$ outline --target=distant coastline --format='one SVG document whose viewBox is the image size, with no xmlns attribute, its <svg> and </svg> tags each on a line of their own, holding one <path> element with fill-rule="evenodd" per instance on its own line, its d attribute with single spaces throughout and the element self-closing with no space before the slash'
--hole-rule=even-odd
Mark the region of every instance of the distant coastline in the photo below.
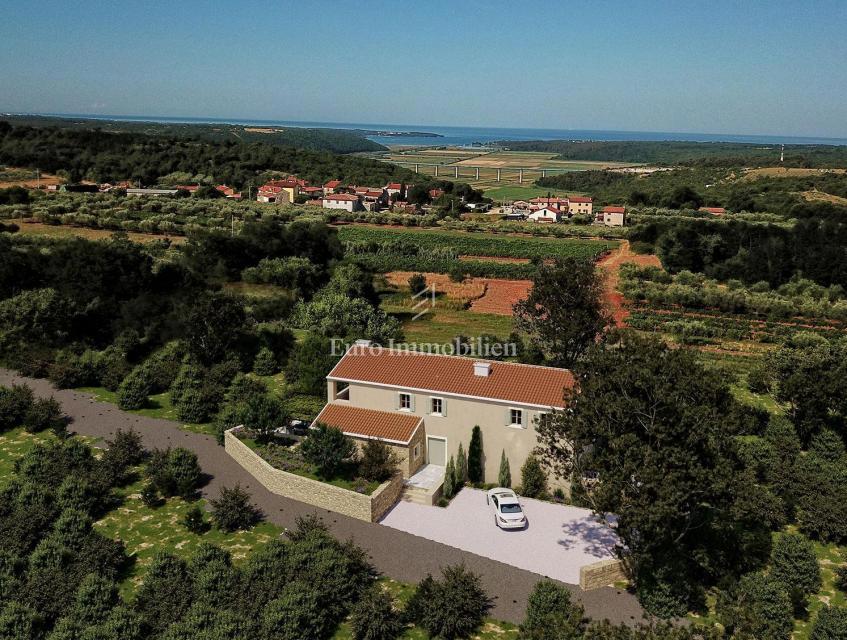
<svg viewBox="0 0 847 640">
<path fill-rule="evenodd" d="M 198 124 L 228 124 L 246 126 L 265 126 L 342 129 L 362 132 L 369 139 L 384 145 L 397 144 L 396 139 L 402 137 L 404 145 L 430 146 L 436 138 L 438 146 L 479 146 L 496 142 L 542 140 L 591 141 L 669 141 L 692 142 L 728 142 L 771 145 L 782 144 L 847 145 L 847 138 L 832 138 L 828 137 L 665 132 L 517 128 L 405 125 L 374 123 L 350 123 L 224 118 L 171 117 L 125 115 L 48 113 L 33 113 L 21 115 L 40 115 L 67 118 L 78 118 L 121 121 Z"/>
</svg>

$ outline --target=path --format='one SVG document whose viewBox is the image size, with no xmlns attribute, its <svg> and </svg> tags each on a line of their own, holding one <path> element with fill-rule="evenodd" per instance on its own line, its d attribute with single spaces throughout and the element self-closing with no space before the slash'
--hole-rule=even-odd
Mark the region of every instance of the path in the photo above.
<svg viewBox="0 0 847 640">
<path fill-rule="evenodd" d="M 619 280 L 619 271 L 622 264 L 635 264 L 642 267 L 647 266 L 655 266 L 661 268 L 661 263 L 658 256 L 650 254 L 645 255 L 632 252 L 629 241 L 624 239 L 617 248 L 611 252 L 598 262 L 598 266 L 607 271 L 605 300 L 609 307 L 616 325 L 624 328 L 629 312 L 624 304 L 624 298 L 618 290 Z"/>
<path fill-rule="evenodd" d="M 274 524 L 284 527 L 293 527 L 296 517 L 316 512 L 326 521 L 334 535 L 342 539 L 351 539 L 368 552 L 377 570 L 399 581 L 416 583 L 430 573 L 437 575 L 443 566 L 464 562 L 468 568 L 481 575 L 484 587 L 494 599 L 495 605 L 492 616 L 498 619 L 518 623 L 523 618 L 529 593 L 542 576 L 442 544 L 387 527 L 357 520 L 281 497 L 269 492 L 236 463 L 212 437 L 183 430 L 178 423 L 125 413 L 113 405 L 96 401 L 90 394 L 67 390 L 56 390 L 48 381 L 22 377 L 9 370 L 0 368 L 0 385 L 27 384 L 40 396 L 53 396 L 62 403 L 64 411 L 74 420 L 71 429 L 83 435 L 108 438 L 119 428 L 132 428 L 142 435 L 146 447 L 183 446 L 197 453 L 201 467 L 212 478 L 202 491 L 205 497 L 216 497 L 221 486 L 231 486 L 237 482 L 249 489 L 254 501 Z M 585 608 L 587 615 L 597 619 L 607 618 L 614 622 L 632 623 L 641 620 L 642 611 L 633 595 L 611 588 L 583 592 L 573 585 L 567 585 Z"/>
</svg>

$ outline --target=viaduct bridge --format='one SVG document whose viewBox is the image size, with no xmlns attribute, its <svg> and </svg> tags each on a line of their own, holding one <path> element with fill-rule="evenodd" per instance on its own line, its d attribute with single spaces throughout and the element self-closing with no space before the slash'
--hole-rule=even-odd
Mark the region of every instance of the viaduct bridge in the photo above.
<svg viewBox="0 0 847 640">
<path fill-rule="evenodd" d="M 572 169 L 557 167 L 553 168 L 547 167 L 496 167 L 437 163 L 407 162 L 390 161 L 391 164 L 411 168 L 418 174 L 421 167 L 434 167 L 434 177 L 439 177 L 439 170 L 445 170 L 444 176 L 447 177 L 452 173 L 452 178 L 459 178 L 461 169 L 471 170 L 476 180 L 480 180 L 480 170 L 492 171 L 496 172 L 496 181 L 500 183 L 502 174 L 508 172 L 513 173 L 518 172 L 518 182 L 522 185 L 524 178 L 524 173 L 529 172 L 540 173 L 542 178 L 555 173 L 561 173 L 573 171 Z"/>
</svg>

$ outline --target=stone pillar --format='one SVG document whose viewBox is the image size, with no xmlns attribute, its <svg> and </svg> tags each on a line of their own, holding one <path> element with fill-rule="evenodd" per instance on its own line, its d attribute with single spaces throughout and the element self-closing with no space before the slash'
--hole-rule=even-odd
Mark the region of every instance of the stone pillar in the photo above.
<svg viewBox="0 0 847 640">
<path fill-rule="evenodd" d="M 434 173 L 435 177 L 438 177 L 439 173 L 439 167 L 436 163 L 435 167 L 435 171 Z"/>
<path fill-rule="evenodd" d="M 523 180 L 523 168 L 519 169 L 519 184 L 522 184 Z"/>
<path fill-rule="evenodd" d="M 501 181 L 501 169 L 499 168 L 497 168 L 496 179 L 497 183 Z"/>
<path fill-rule="evenodd" d="M 546 177 L 546 170 L 544 169 L 543 168 L 541 172 L 541 176 L 542 178 Z"/>
<path fill-rule="evenodd" d="M 458 166 L 454 166 L 454 178 L 458 178 L 459 176 L 459 168 Z"/>
<path fill-rule="evenodd" d="M 475 169 L 475 179 L 478 181 L 480 178 L 480 169 L 481 168 L 477 167 Z"/>
<path fill-rule="evenodd" d="M 416 164 L 414 166 L 414 172 L 417 174 L 419 171 L 419 166 L 420 165 Z"/>
</svg>

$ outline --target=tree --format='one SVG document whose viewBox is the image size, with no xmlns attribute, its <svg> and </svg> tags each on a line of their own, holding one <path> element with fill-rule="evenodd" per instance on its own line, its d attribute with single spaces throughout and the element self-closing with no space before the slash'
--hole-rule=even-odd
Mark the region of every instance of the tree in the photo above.
<svg viewBox="0 0 847 640">
<path fill-rule="evenodd" d="M 154 558 L 137 593 L 135 600 L 135 608 L 153 632 L 161 632 L 171 624 L 181 619 L 190 607 L 192 600 L 192 581 L 185 561 L 169 553 L 159 552 Z"/>
<path fill-rule="evenodd" d="M 779 536 L 773 548 L 771 557 L 772 561 L 771 575 L 784 585 L 789 594 L 795 602 L 802 602 L 809 595 L 816 592 L 821 587 L 821 578 L 820 569 L 813 544 L 803 536 L 798 534 L 784 534 Z"/>
<path fill-rule="evenodd" d="M 375 440 L 368 440 L 363 447 L 359 468 L 359 473 L 366 479 L 377 482 L 382 482 L 392 477 L 397 470 L 398 458 L 391 448 L 381 441 Z"/>
<path fill-rule="evenodd" d="M 366 593 L 352 608 L 350 621 L 354 640 L 395 640 L 403 630 L 403 625 L 398 614 L 394 609 L 391 597 L 379 588 L 374 588 Z"/>
<path fill-rule="evenodd" d="M 482 587 L 479 576 L 471 572 L 464 565 L 446 566 L 442 571 L 442 579 L 429 581 L 424 587 L 427 592 L 427 600 L 420 599 L 415 606 L 418 617 L 415 621 L 426 630 L 430 636 L 450 640 L 469 637 L 482 623 L 493 605 L 492 601 Z"/>
<path fill-rule="evenodd" d="M 538 423 L 539 455 L 562 479 L 579 478 L 592 471 L 600 480 L 587 494 L 586 499 L 597 513 L 615 513 L 618 517 L 617 532 L 627 553 L 624 557 L 642 602 L 656 614 L 661 607 L 663 615 L 682 615 L 701 598 L 702 586 L 760 565 L 769 551 L 770 534 L 762 520 L 758 504 L 764 490 L 742 472 L 734 436 L 742 429 L 744 414 L 734 400 L 722 376 L 700 364 L 691 350 L 671 349 L 659 341 L 626 334 L 617 345 L 599 345 L 589 353 L 576 372 L 580 392 L 568 391 L 565 400 L 568 411 L 555 413 L 551 419 Z"/>
<path fill-rule="evenodd" d="M 416 273 L 409 277 L 408 282 L 409 287 L 412 294 L 416 294 L 420 293 L 426 289 L 427 283 L 426 277 L 420 273 Z"/>
<path fill-rule="evenodd" d="M 522 495 L 532 498 L 536 498 L 544 496 L 547 491 L 547 484 L 546 475 L 538 459 L 533 455 L 529 455 L 521 469 L 521 489 Z"/>
<path fill-rule="evenodd" d="M 286 584 L 277 598 L 271 601 L 262 612 L 262 637 L 280 640 L 298 640 L 306 638 L 320 639 L 329 637 L 333 622 L 325 603 L 321 601 L 319 592 L 308 583 L 296 581 Z"/>
<path fill-rule="evenodd" d="M 31 404 L 26 412 L 23 421 L 24 428 L 31 432 L 41 432 L 49 430 L 60 437 L 66 436 L 67 426 L 70 420 L 64 413 L 60 404 L 52 396 L 49 398 L 36 398 Z"/>
<path fill-rule="evenodd" d="M 319 396 L 325 396 L 326 390 L 326 376 L 335 365 L 343 354 L 343 352 L 333 353 L 331 340 L 316 333 L 309 333 L 304 340 L 296 344 L 286 368 L 286 380 L 290 382 L 294 389 L 303 393 Z"/>
<path fill-rule="evenodd" d="M 820 609 L 812 626 L 810 640 L 844 640 L 847 636 L 847 608 L 827 605 Z"/>
<path fill-rule="evenodd" d="M 596 271 L 592 263 L 571 258 L 556 259 L 555 265 L 541 265 L 533 279 L 533 286 L 528 297 L 514 305 L 514 315 L 516 327 L 528 335 L 530 342 L 542 351 L 551 365 L 571 368 L 612 321 L 602 303 L 604 283 L 602 274 Z"/>
<path fill-rule="evenodd" d="M 720 592 L 716 608 L 719 619 L 726 629 L 730 637 L 751 638 L 766 638 L 774 640 L 789 640 L 794 625 L 792 604 L 788 594 L 781 583 L 760 573 L 754 573 L 743 576 L 730 592 Z"/>
<path fill-rule="evenodd" d="M 505 453 L 504 449 L 501 454 L 500 469 L 499 467 L 498 482 L 499 486 L 508 488 L 511 487 L 511 477 L 509 461 Z"/>
<path fill-rule="evenodd" d="M 243 305 L 233 297 L 222 295 L 206 295 L 198 295 L 192 300 L 192 304 L 183 311 L 183 321 L 182 330 L 188 350 L 197 361 L 205 365 L 209 365 L 223 361 L 228 355 L 235 351 L 242 340 L 245 315 Z"/>
<path fill-rule="evenodd" d="M 461 489 L 467 480 L 467 458 L 461 441 L 459 444 L 456 460 L 454 483 L 456 490 Z"/>
<path fill-rule="evenodd" d="M 452 454 L 446 466 L 442 492 L 444 498 L 448 500 L 452 499 L 456 492 L 455 479 L 456 471 L 455 473 L 456 466 Z"/>
<path fill-rule="evenodd" d="M 243 529 L 249 529 L 262 519 L 262 511 L 250 503 L 250 495 L 237 483 L 233 488 L 221 487 L 219 498 L 210 500 L 212 519 L 216 526 L 223 531 L 232 532 Z"/>
<path fill-rule="evenodd" d="M 584 607 L 572 602 L 570 591 L 565 587 L 549 580 L 544 580 L 537 583 L 529 597 L 525 620 L 520 626 L 521 638 L 528 640 L 579 640 L 583 638 L 584 622 Z"/>
<path fill-rule="evenodd" d="M 199 484 L 201 476 L 201 471 L 196 454 L 192 451 L 181 447 L 173 449 L 161 450 L 154 450 L 151 454 L 145 470 L 146 475 L 153 487 L 167 497 L 178 495 L 187 499 L 193 495 Z"/>
<path fill-rule="evenodd" d="M 122 410 L 136 410 L 144 407 L 152 390 L 152 381 L 149 375 L 149 371 L 141 365 L 138 365 L 120 384 L 117 395 L 118 405 Z"/>
<path fill-rule="evenodd" d="M 328 479 L 335 477 L 346 463 L 353 459 L 357 452 L 356 444 L 339 429 L 318 422 L 301 443 L 300 448 L 305 459 L 316 467 L 319 474 Z"/>
<path fill-rule="evenodd" d="M 469 481 L 475 485 L 484 481 L 483 456 L 482 433 L 480 427 L 477 425 L 473 428 L 468 451 L 467 472 Z"/>
</svg>

